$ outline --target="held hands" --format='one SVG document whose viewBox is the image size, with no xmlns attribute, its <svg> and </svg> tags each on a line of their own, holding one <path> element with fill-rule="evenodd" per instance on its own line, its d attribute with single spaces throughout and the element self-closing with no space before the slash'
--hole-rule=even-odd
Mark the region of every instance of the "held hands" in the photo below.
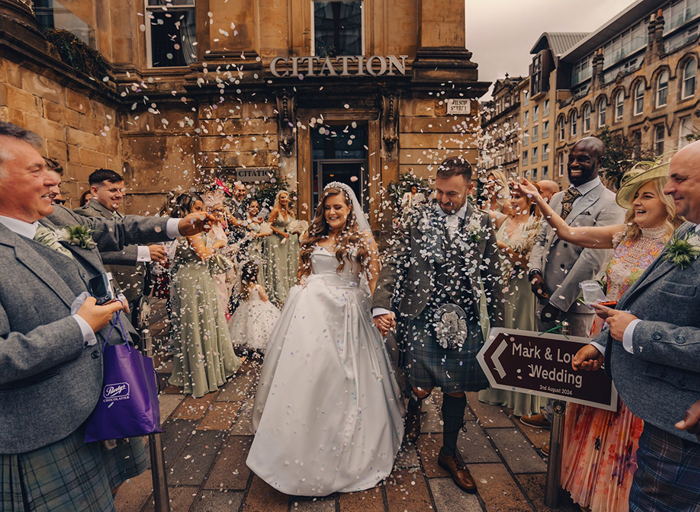
<svg viewBox="0 0 700 512">
<path fill-rule="evenodd" d="M 95 297 L 87 297 L 78 311 L 77 314 L 87 322 L 95 333 L 99 331 L 108 324 L 114 313 L 126 309 L 124 304 L 118 299 L 103 305 L 97 305 Z"/>
<path fill-rule="evenodd" d="M 150 245 L 148 247 L 151 259 L 151 261 L 156 262 L 163 262 L 167 261 L 167 252 L 165 246 L 156 244 Z"/>
<path fill-rule="evenodd" d="M 598 316 L 605 320 L 609 327 L 609 332 L 612 338 L 618 341 L 622 341 L 626 329 L 633 320 L 638 318 L 628 312 L 614 309 L 595 303 L 593 303 L 592 306 Z"/>
<path fill-rule="evenodd" d="M 543 322 L 555 322 L 559 317 L 561 313 L 560 309 L 548 302 L 543 308 L 540 313 L 540 320 Z"/>
<path fill-rule="evenodd" d="M 546 285 L 544 280 L 541 274 L 537 273 L 533 273 L 532 277 L 530 282 L 532 291 L 538 299 L 543 298 L 548 298 L 548 295 L 546 291 Z"/>
<path fill-rule="evenodd" d="M 187 215 L 179 221 L 178 226 L 179 231 L 182 236 L 193 236 L 202 232 L 208 232 L 216 221 L 216 220 L 211 214 L 202 212 L 196 212 Z"/>
<path fill-rule="evenodd" d="M 677 429 L 686 431 L 697 436 L 699 442 L 700 440 L 700 401 L 696 401 L 686 412 L 684 418 L 675 425 Z"/>
<path fill-rule="evenodd" d="M 604 363 L 604 355 L 600 353 L 596 347 L 590 344 L 581 348 L 575 355 L 572 361 L 572 368 L 576 371 L 580 370 L 591 371 L 597 371 Z"/>
<path fill-rule="evenodd" d="M 380 315 L 373 317 L 373 321 L 376 327 L 380 332 L 382 336 L 386 336 L 390 330 L 396 326 L 396 319 L 395 315 L 392 311 L 391 313 Z"/>
</svg>

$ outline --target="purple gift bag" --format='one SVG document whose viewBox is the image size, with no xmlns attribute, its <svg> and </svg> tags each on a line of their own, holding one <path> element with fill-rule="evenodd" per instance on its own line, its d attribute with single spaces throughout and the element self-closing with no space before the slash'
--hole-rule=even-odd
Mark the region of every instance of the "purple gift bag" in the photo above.
<svg viewBox="0 0 700 512">
<path fill-rule="evenodd" d="M 158 398 L 157 374 L 154 368 L 152 360 L 131 347 L 128 343 L 123 345 L 109 345 L 105 342 L 103 349 L 103 385 L 101 395 L 95 408 L 86 423 L 85 442 L 90 442 L 140 436 L 160 432 L 160 414 Z"/>
</svg>

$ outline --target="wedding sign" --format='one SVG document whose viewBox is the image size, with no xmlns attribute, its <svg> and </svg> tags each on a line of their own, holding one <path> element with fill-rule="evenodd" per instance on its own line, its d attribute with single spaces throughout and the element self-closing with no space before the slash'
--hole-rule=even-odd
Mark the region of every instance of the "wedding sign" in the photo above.
<svg viewBox="0 0 700 512">
<path fill-rule="evenodd" d="M 613 411 L 617 411 L 617 392 L 611 380 L 600 370 L 594 372 L 573 370 L 571 363 L 574 356 L 581 347 L 591 341 L 587 338 L 500 328 L 494 328 L 478 355 L 477 358 L 491 385 L 495 388 L 528 393 Z"/>
</svg>

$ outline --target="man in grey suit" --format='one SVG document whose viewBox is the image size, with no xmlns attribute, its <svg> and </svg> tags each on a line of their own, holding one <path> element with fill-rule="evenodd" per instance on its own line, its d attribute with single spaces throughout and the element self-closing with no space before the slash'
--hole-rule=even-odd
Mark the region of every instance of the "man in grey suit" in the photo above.
<svg viewBox="0 0 700 512">
<path fill-rule="evenodd" d="M 612 255 L 611 250 L 587 249 L 559 239 L 556 233 L 548 223 L 543 222 L 529 260 L 529 278 L 538 300 L 538 330 L 542 332 L 556 328 L 558 321 L 567 321 L 571 328 L 571 333 L 576 336 L 588 337 L 593 321 L 594 313 L 577 300 L 580 295 L 579 283 L 593 278 L 601 271 Z M 572 226 L 601 226 L 624 223 L 624 212 L 615 202 L 615 195 L 603 185 L 598 175 L 605 149 L 603 144 L 598 138 L 588 137 L 576 142 L 568 157 L 568 173 L 571 187 L 554 195 L 549 203 L 553 209 Z M 521 422 L 534 427 L 549 428 L 551 419 L 551 411 L 548 405 L 545 413 L 521 418 Z"/>
<path fill-rule="evenodd" d="M 632 412 L 645 421 L 637 453 L 637 467 L 630 494 L 630 511 L 697 511 L 700 507 L 700 441 L 696 436 L 699 411 L 696 402 L 700 397 L 700 267 L 696 254 L 690 254 L 688 263 L 680 264 L 677 258 L 685 252 L 680 246 L 700 248 L 700 237 L 696 223 L 700 222 L 700 142 L 694 142 L 677 153 L 670 162 L 669 181 L 663 192 L 673 197 L 677 213 L 689 220 L 678 228 L 673 240 L 633 286 L 622 296 L 615 310 L 596 305 L 596 313 L 605 319 L 609 327 L 578 352 L 572 363 L 573 369 L 596 370 L 604 363 L 606 370 L 612 377 L 621 398 Z"/>
<path fill-rule="evenodd" d="M 165 246 L 157 244 L 153 244 L 145 246 L 129 245 L 119 251 L 106 251 L 101 254 L 104 263 L 108 271 L 112 273 L 114 278 L 123 292 L 135 317 L 136 313 L 136 303 L 143 291 L 144 281 L 144 268 L 140 263 L 155 261 L 163 261 L 167 258 Z M 125 196 L 125 185 L 123 177 L 114 171 L 107 169 L 98 169 L 89 176 L 90 189 L 93 197 L 85 206 L 76 209 L 75 213 L 88 217 L 98 217 L 106 219 L 120 218 L 124 217 L 118 210 Z"/>
<path fill-rule="evenodd" d="M 437 463 L 449 472 L 455 483 L 465 492 L 476 493 L 476 484 L 457 452 L 457 440 L 467 403 L 465 392 L 485 389 L 489 384 L 475 357 L 484 342 L 481 321 L 482 298 L 487 306 L 491 326 L 502 325 L 504 304 L 499 252 L 489 215 L 474 208 L 466 199 L 473 185 L 471 164 L 461 157 L 446 159 L 438 168 L 435 187 L 437 202 L 415 208 L 398 232 L 379 277 L 373 297 L 374 323 L 384 336 L 396 323 L 394 309 L 398 311 L 404 332 L 408 377 L 412 390 L 406 429 L 407 440 L 415 442 L 420 432 L 420 401 L 426 398 L 434 387 L 440 387 L 443 394 L 443 443 Z M 398 308 L 393 307 L 398 297 Z"/>
<path fill-rule="evenodd" d="M 42 144 L 38 136 L 10 123 L 0 122 L 0 308 L 0 479 L 0 510 L 54 510 L 58 511 L 113 510 L 112 488 L 145 470 L 147 463 L 141 439 L 135 438 L 106 451 L 100 443 L 84 443 L 84 423 L 94 408 L 102 391 L 102 342 L 119 343 L 124 338 L 135 337 L 135 331 L 126 318 L 115 325 L 114 315 L 124 308 L 118 300 L 98 306 L 94 297 L 85 297 L 90 279 L 105 272 L 99 251 L 118 251 L 128 244 L 152 242 L 201 232 L 210 218 L 203 214 L 182 219 L 145 218 L 132 216 L 108 220 L 78 216 L 66 208 L 51 205 L 51 190 L 58 184 L 56 174 L 48 171 L 44 160 L 36 150 Z M 78 236 L 69 234 L 77 225 L 89 229 L 89 235 Z"/>
</svg>

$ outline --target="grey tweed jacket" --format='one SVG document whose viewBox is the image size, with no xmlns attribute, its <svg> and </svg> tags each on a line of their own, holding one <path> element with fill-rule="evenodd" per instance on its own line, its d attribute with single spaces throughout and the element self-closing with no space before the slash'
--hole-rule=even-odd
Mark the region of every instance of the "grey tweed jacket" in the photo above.
<svg viewBox="0 0 700 512">
<path fill-rule="evenodd" d="M 689 441 L 697 443 L 697 438 L 675 428 L 674 424 L 683 418 L 686 410 L 700 398 L 700 261 L 696 260 L 690 267 L 683 269 L 664 259 L 666 253 L 662 253 L 620 300 L 616 309 L 628 310 L 642 321 L 636 325 L 633 338 L 633 354 L 628 353 L 619 341 L 611 340 L 607 328 L 593 340 L 606 347 L 606 371 L 610 372 L 620 396 L 630 410 L 646 422 Z M 694 224 L 686 223 L 676 231 L 682 236 L 695 228 Z"/>
<path fill-rule="evenodd" d="M 11 454 L 27 452 L 63 439 L 77 429 L 87 418 L 96 405 L 102 386 L 102 358 L 99 346 L 84 347 L 83 337 L 77 322 L 70 315 L 70 307 L 76 295 L 54 268 L 55 262 L 47 259 L 37 251 L 35 243 L 0 225 L 0 453 Z M 82 224 L 90 228 L 97 247 L 91 250 L 64 244 L 71 250 L 89 278 L 105 272 L 99 251 L 118 251 L 128 244 L 163 241 L 167 239 L 165 219 L 127 216 L 123 219 L 108 220 L 79 216 L 65 208 L 56 206 L 52 215 L 40 221 L 44 225 L 59 229 L 66 226 Z M 107 334 L 108 326 L 98 334 L 98 344 Z M 123 318 L 126 330 L 133 331 L 127 319 Z"/>
</svg>

